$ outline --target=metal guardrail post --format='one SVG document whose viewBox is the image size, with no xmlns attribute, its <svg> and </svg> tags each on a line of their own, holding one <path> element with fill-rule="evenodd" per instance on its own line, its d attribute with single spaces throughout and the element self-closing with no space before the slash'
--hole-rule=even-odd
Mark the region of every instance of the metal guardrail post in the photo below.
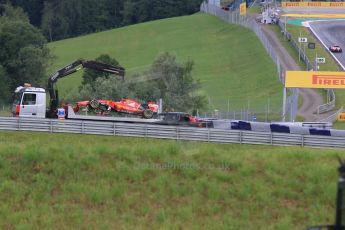
<svg viewBox="0 0 345 230">
<path fill-rule="evenodd" d="M 239 141 L 241 145 L 242 143 L 242 131 L 240 131 L 239 134 Z"/>
<path fill-rule="evenodd" d="M 176 127 L 176 140 L 179 140 L 179 127 Z"/>
<path fill-rule="evenodd" d="M 84 134 L 84 121 L 82 119 L 81 126 L 81 133 Z"/>
<path fill-rule="evenodd" d="M 49 126 L 50 124 L 50 133 L 53 133 L 53 122 L 50 118 Z"/>
<path fill-rule="evenodd" d="M 304 135 L 301 135 L 301 146 L 304 147 Z"/>
<path fill-rule="evenodd" d="M 273 133 L 271 131 L 270 136 L 270 144 L 273 145 Z"/>
</svg>

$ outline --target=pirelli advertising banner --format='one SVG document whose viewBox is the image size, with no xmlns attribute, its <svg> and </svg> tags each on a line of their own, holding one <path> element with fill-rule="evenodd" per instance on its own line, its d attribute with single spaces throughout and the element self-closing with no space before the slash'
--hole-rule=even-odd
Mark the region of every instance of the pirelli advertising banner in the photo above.
<svg viewBox="0 0 345 230">
<path fill-rule="evenodd" d="M 302 71 L 286 71 L 285 82 L 285 87 L 288 88 L 332 88 L 336 89 L 345 88 L 345 72 L 324 72 Z"/>
<path fill-rule="evenodd" d="M 312 7 L 329 8 L 345 8 L 345 2 L 317 2 L 312 1 L 308 2 L 281 2 L 282 7 Z"/>
<path fill-rule="evenodd" d="M 245 15 L 246 13 L 246 2 L 244 2 L 240 4 L 240 15 Z"/>
</svg>

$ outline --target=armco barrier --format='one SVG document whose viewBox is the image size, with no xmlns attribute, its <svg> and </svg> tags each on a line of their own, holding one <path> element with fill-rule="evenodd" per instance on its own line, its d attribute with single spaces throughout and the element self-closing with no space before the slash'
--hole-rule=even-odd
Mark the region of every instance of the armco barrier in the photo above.
<svg viewBox="0 0 345 230">
<path fill-rule="evenodd" d="M 159 138 L 181 140 L 186 140 L 210 142 L 221 143 L 256 144 L 290 146 L 322 147 L 331 148 L 345 148 L 345 137 L 323 136 L 280 133 L 247 131 L 239 130 L 230 130 L 182 127 L 159 125 L 133 124 L 127 123 L 106 122 L 94 121 L 70 120 L 36 119 L 4 117 L 0 117 L 0 130 L 25 131 L 35 131 L 55 133 L 68 133 L 89 134 L 119 136 L 144 137 Z"/>
<path fill-rule="evenodd" d="M 344 112 L 344 110 L 343 105 L 337 112 L 328 117 L 321 120 L 321 122 L 332 122 L 336 120 L 337 120 L 338 114 Z"/>
</svg>

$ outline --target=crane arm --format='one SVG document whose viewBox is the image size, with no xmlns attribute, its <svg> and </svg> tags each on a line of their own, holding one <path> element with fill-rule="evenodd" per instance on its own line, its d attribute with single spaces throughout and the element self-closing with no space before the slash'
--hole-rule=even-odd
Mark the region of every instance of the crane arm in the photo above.
<svg viewBox="0 0 345 230">
<path fill-rule="evenodd" d="M 123 79 L 125 75 L 125 69 L 122 67 L 112 65 L 90 60 L 78 60 L 58 70 L 53 74 L 52 74 L 48 80 L 48 89 L 50 96 L 50 103 L 49 116 L 55 116 L 58 105 L 58 93 L 56 89 L 55 88 L 55 83 L 60 79 L 67 76 L 72 74 L 82 69 L 83 68 L 92 69 L 97 71 L 104 72 L 117 75 L 122 77 Z"/>
</svg>

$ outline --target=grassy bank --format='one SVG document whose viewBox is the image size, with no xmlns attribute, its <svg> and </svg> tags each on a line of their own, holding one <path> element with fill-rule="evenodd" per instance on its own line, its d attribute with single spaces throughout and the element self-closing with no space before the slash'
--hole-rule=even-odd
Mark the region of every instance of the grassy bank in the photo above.
<svg viewBox="0 0 345 230">
<path fill-rule="evenodd" d="M 51 43 L 49 45 L 56 57 L 52 70 L 63 66 L 79 58 L 93 59 L 103 53 L 107 53 L 118 60 L 126 69 L 128 76 L 148 69 L 156 57 L 161 53 L 167 51 L 176 54 L 178 61 L 194 60 L 195 65 L 192 73 L 195 79 L 200 79 L 202 83 L 202 92 L 207 96 L 211 109 L 228 110 L 228 103 L 231 110 L 239 110 L 249 103 L 252 110 L 259 109 L 263 111 L 269 99 L 272 107 L 277 110 L 281 109 L 282 93 L 282 86 L 279 82 L 274 64 L 253 32 L 245 28 L 235 25 L 229 25 L 215 17 L 210 15 L 200 13 L 190 16 L 173 18 L 144 23 L 80 37 Z M 72 90 L 76 90 L 81 82 L 80 76 L 74 75 L 58 81 L 62 97 Z"/>
<path fill-rule="evenodd" d="M 214 144 L 147 139 L 72 135 L 17 132 L 0 132 L 0 228 L 5 229 L 59 229 L 68 228 L 127 229 L 289 229 L 304 229 L 310 225 L 333 222 L 335 202 L 337 155 L 345 157 L 344 150 L 332 150 L 282 147 Z"/>
<path fill-rule="evenodd" d="M 333 128 L 336 129 L 345 129 L 345 122 L 343 121 L 335 121 L 333 124 Z"/>
</svg>

